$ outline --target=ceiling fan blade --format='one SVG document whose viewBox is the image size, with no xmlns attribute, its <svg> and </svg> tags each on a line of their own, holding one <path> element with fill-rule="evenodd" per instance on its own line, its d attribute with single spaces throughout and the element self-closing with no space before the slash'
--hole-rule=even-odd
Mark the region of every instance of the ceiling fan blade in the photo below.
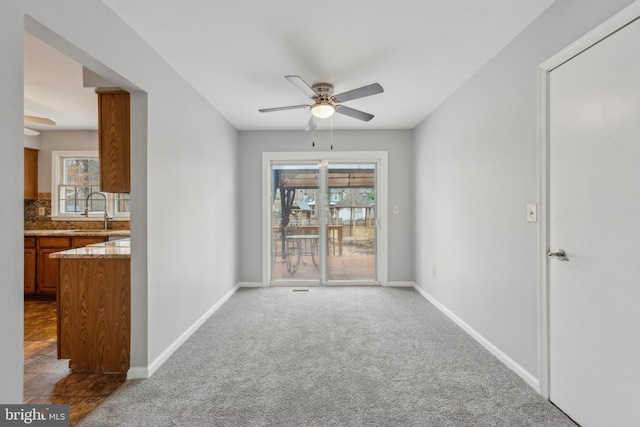
<svg viewBox="0 0 640 427">
<path fill-rule="evenodd" d="M 338 105 L 336 108 L 336 113 L 338 113 L 367 122 L 374 118 L 374 115 L 358 110 L 344 106 Z"/>
<path fill-rule="evenodd" d="M 384 91 L 381 85 L 377 83 L 375 83 L 365 86 L 333 96 L 333 98 L 336 102 L 340 103 L 352 100 L 369 96 L 381 93 Z"/>
<path fill-rule="evenodd" d="M 316 129 L 317 129 L 316 120 L 315 122 L 314 117 L 312 114 L 304 130 L 306 131 L 310 131 Z"/>
<path fill-rule="evenodd" d="M 289 75 L 284 77 L 300 90 L 307 96 L 312 99 L 318 98 L 319 94 L 314 91 L 300 76 Z"/>
<path fill-rule="evenodd" d="M 39 117 L 34 116 L 24 115 L 24 122 L 34 123 L 37 124 L 50 125 L 55 126 L 56 124 L 55 122 L 47 118 Z"/>
<path fill-rule="evenodd" d="M 259 109 L 259 112 L 265 113 L 266 112 L 281 111 L 285 110 L 298 109 L 305 108 L 309 108 L 309 105 L 295 105 L 293 106 L 278 107 L 272 108 Z"/>
</svg>

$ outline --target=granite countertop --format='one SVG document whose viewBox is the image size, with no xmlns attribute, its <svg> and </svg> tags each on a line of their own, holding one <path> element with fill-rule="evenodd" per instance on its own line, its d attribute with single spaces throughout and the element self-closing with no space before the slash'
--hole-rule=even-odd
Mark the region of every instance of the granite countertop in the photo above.
<svg viewBox="0 0 640 427">
<path fill-rule="evenodd" d="M 46 237 L 50 236 L 57 237 L 72 237 L 76 236 L 83 237 L 118 236 L 130 237 L 130 230 L 24 230 L 24 237 Z"/>
<path fill-rule="evenodd" d="M 130 259 L 130 239 L 121 239 L 100 243 L 92 244 L 85 247 L 52 253 L 48 256 L 51 258 L 109 258 Z"/>
</svg>

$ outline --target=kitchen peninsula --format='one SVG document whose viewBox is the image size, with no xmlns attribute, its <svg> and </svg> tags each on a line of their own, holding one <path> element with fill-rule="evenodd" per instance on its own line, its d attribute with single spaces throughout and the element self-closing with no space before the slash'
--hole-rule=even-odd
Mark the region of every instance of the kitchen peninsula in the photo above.
<svg viewBox="0 0 640 427">
<path fill-rule="evenodd" d="M 130 238 L 93 244 L 83 247 L 50 254 L 50 258 L 55 258 L 59 263 L 58 300 L 58 359 L 70 359 L 69 368 L 80 372 L 103 373 L 125 373 L 129 370 L 130 357 Z"/>
<path fill-rule="evenodd" d="M 55 298 L 58 286 L 59 275 L 58 270 L 58 261 L 48 256 L 52 253 L 83 247 L 94 243 L 105 242 L 112 239 L 130 237 L 130 230 L 89 230 L 85 229 L 65 230 L 24 230 L 24 293 L 26 298 Z"/>
</svg>

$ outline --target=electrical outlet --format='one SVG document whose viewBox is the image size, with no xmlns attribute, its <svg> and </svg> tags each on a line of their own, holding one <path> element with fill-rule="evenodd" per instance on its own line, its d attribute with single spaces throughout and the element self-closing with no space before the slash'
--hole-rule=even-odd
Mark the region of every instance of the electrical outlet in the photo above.
<svg viewBox="0 0 640 427">
<path fill-rule="evenodd" d="M 38 210 L 38 215 L 40 216 L 44 216 L 45 214 L 45 208 L 43 207 L 39 207 Z"/>
</svg>

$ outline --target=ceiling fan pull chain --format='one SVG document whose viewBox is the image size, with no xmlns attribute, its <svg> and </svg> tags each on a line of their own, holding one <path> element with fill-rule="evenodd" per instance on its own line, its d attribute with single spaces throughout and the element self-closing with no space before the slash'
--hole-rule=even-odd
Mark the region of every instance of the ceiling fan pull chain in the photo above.
<svg viewBox="0 0 640 427">
<path fill-rule="evenodd" d="M 311 119 L 312 135 L 312 147 L 315 147 L 315 123 L 313 115 L 312 115 Z"/>
<path fill-rule="evenodd" d="M 330 127 L 331 125 L 330 132 L 330 143 L 331 141 L 330 149 L 333 150 L 333 116 L 331 116 L 330 119 Z"/>
</svg>

